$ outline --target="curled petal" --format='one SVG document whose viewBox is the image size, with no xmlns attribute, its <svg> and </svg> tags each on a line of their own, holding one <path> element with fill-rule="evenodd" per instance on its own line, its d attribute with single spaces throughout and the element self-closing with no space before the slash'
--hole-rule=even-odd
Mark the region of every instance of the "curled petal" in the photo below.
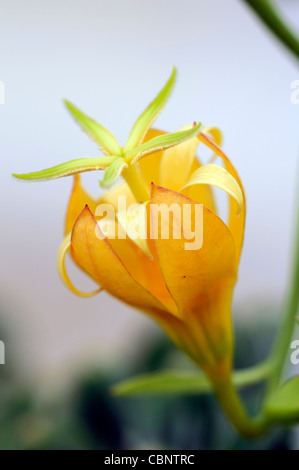
<svg viewBox="0 0 299 470">
<path fill-rule="evenodd" d="M 189 198 L 203 205 L 207 208 L 211 210 L 215 214 L 217 214 L 217 210 L 215 198 L 213 192 L 213 188 L 209 185 L 197 185 L 188 187 L 184 191 L 184 195 Z M 192 175 L 196 170 L 202 166 L 200 161 L 197 156 L 194 160 L 191 171 Z"/>
<path fill-rule="evenodd" d="M 222 133 L 220 129 L 216 127 L 205 127 L 201 129 L 201 134 L 204 134 L 211 137 L 219 147 L 220 146 L 222 145 L 223 138 Z M 215 153 L 214 152 L 210 159 L 209 163 L 213 163 L 217 157 L 217 154 Z"/>
<path fill-rule="evenodd" d="M 87 298 L 93 296 L 97 294 L 104 289 L 100 288 L 90 293 L 86 293 L 82 292 L 75 287 L 73 285 L 67 273 L 65 265 L 65 257 L 71 245 L 71 234 L 68 234 L 63 241 L 60 246 L 58 253 L 57 264 L 60 277 L 64 283 L 72 292 L 78 296 Z"/>
<path fill-rule="evenodd" d="M 239 215 L 243 207 L 243 194 L 241 189 L 234 177 L 225 169 L 217 165 L 212 164 L 208 164 L 202 166 L 195 171 L 190 177 L 188 181 L 185 185 L 181 190 L 181 193 L 185 189 L 191 186 L 205 184 L 216 186 L 220 189 L 224 190 L 228 194 L 235 199 L 238 205 L 238 213 Z"/>
<path fill-rule="evenodd" d="M 155 184 L 158 184 L 163 187 L 176 191 L 181 192 L 181 188 L 186 184 L 191 174 L 192 174 L 202 165 L 196 156 L 196 151 L 200 141 L 195 137 L 182 143 L 163 152 L 161 158 L 159 179 L 153 180 Z M 215 200 L 211 187 L 207 185 L 197 185 L 195 186 L 190 186 L 183 192 L 186 196 L 202 204 L 217 214 Z M 150 160 L 146 158 L 141 160 L 141 163 Z"/>
<path fill-rule="evenodd" d="M 236 262 L 238 266 L 243 244 L 244 235 L 246 212 L 246 201 L 244 189 L 241 180 L 237 171 L 232 164 L 229 159 L 219 146 L 219 142 L 216 142 L 207 135 L 201 132 L 197 136 L 201 142 L 202 142 L 215 152 L 215 154 L 221 158 L 224 162 L 226 170 L 234 177 L 242 191 L 243 199 L 244 202 L 243 207 L 239 216 L 237 214 L 238 210 L 237 203 L 233 197 L 230 197 L 230 212 L 229 221 L 228 225 L 233 237 L 235 242 L 236 254 Z M 214 136 L 214 138 L 218 136 Z"/>
</svg>

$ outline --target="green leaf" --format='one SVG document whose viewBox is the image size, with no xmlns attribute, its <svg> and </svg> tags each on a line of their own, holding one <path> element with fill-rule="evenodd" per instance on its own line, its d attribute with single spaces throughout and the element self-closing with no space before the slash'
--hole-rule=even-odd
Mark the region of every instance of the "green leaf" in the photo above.
<svg viewBox="0 0 299 470">
<path fill-rule="evenodd" d="M 152 374 L 146 374 L 133 378 L 127 380 L 119 384 L 115 385 L 112 389 L 113 394 L 122 396 L 156 394 L 162 395 L 165 394 L 176 394 L 206 392 L 210 391 L 211 388 L 209 383 L 205 377 L 197 373 L 197 374 L 190 372 L 180 372 L 165 371 Z"/>
<path fill-rule="evenodd" d="M 107 155 L 121 155 L 122 150 L 119 144 L 115 138 L 107 129 L 85 114 L 69 101 L 63 100 L 66 106 L 73 117 L 87 135 L 98 144 L 103 152 Z"/>
<path fill-rule="evenodd" d="M 299 318 L 297 317 L 295 317 L 295 320 L 298 325 L 299 325 Z"/>
<path fill-rule="evenodd" d="M 143 144 L 125 153 L 126 160 L 134 164 L 141 158 L 149 154 L 165 150 L 169 148 L 179 144 L 193 137 L 198 133 L 201 126 L 201 122 L 189 129 L 173 133 L 165 134 L 161 136 L 158 136 Z"/>
<path fill-rule="evenodd" d="M 35 172 L 29 173 L 20 174 L 12 173 L 13 176 L 19 179 L 31 181 L 39 181 L 55 179 L 83 172 L 99 170 L 103 170 L 113 163 L 117 157 L 113 156 L 107 157 L 101 157 L 97 158 L 89 157 L 77 159 L 61 164 L 52 167 L 47 169 Z"/>
<path fill-rule="evenodd" d="M 127 142 L 124 148 L 125 152 L 130 150 L 139 145 L 142 141 L 148 130 L 156 119 L 163 109 L 171 93 L 176 80 L 176 76 L 177 74 L 176 69 L 174 66 L 171 76 L 165 86 L 157 96 L 139 117 L 135 123 L 131 131 Z"/>
<path fill-rule="evenodd" d="M 299 376 L 297 375 L 289 380 L 284 384 L 275 390 L 269 397 L 265 405 L 265 413 L 268 418 L 272 421 L 277 422 L 293 422 L 299 420 Z"/>
<path fill-rule="evenodd" d="M 105 171 L 103 180 L 100 183 L 101 187 L 106 188 L 110 188 L 119 178 L 123 170 L 128 167 L 128 165 L 125 161 L 123 157 L 119 157 L 114 160 L 114 161 Z"/>
<path fill-rule="evenodd" d="M 205 376 L 197 372 L 188 371 L 160 371 L 155 373 L 145 374 L 128 379 L 116 385 L 112 388 L 112 392 L 116 395 L 123 396 L 148 395 L 149 394 L 153 395 L 180 394 L 193 394 L 208 393 L 213 390 L 212 385 Z M 233 382 L 235 387 L 239 389 L 253 385 L 262 381 L 271 374 L 273 364 L 265 362 L 251 368 L 237 371 L 233 374 Z"/>
</svg>

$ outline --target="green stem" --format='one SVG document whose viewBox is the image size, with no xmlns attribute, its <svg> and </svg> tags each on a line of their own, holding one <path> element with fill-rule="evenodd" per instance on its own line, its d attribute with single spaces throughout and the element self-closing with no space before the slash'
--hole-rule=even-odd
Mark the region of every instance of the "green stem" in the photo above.
<svg viewBox="0 0 299 470">
<path fill-rule="evenodd" d="M 251 419 L 243 405 L 241 400 L 231 380 L 224 383 L 215 384 L 215 390 L 218 400 L 221 405 L 223 410 L 234 427 L 241 435 L 247 438 L 255 438 L 264 434 L 269 427 L 267 421 L 262 417 L 255 419 Z"/>
<path fill-rule="evenodd" d="M 286 365 L 286 361 L 289 356 L 289 350 L 293 335 L 296 323 L 294 318 L 297 314 L 299 306 L 299 195 L 298 197 L 298 204 L 297 225 L 295 239 L 293 265 L 289 290 L 283 318 L 272 353 L 270 360 L 273 365 L 273 371 L 270 377 L 268 385 L 268 393 L 278 385 L 284 371 Z"/>
<path fill-rule="evenodd" d="M 297 314 L 299 306 L 299 196 L 298 199 L 298 204 L 297 225 L 295 239 L 293 266 L 288 296 L 283 318 L 272 353 L 269 360 L 259 368 L 254 368 L 248 375 L 248 371 L 244 371 L 241 382 L 249 383 L 251 381 L 255 382 L 256 378 L 263 376 L 269 372 L 266 393 L 266 397 L 278 386 L 285 369 L 289 355 L 289 350 L 294 331 L 296 324 L 294 318 Z M 244 437 L 257 437 L 265 433 L 270 426 L 262 412 L 256 420 L 250 418 L 245 410 L 235 387 L 237 384 L 230 381 L 229 383 L 219 384 L 215 388 L 217 397 L 223 409 L 233 425 Z"/>
<path fill-rule="evenodd" d="M 279 40 L 299 59 L 299 39 L 297 35 L 290 29 L 288 25 L 283 19 L 271 1 L 267 0 L 244 0 L 255 12 L 266 25 Z"/>
<path fill-rule="evenodd" d="M 249 387 L 265 381 L 269 378 L 272 372 L 273 365 L 269 360 L 252 367 L 235 371 L 233 375 L 233 380 L 234 386 L 238 389 Z"/>
</svg>

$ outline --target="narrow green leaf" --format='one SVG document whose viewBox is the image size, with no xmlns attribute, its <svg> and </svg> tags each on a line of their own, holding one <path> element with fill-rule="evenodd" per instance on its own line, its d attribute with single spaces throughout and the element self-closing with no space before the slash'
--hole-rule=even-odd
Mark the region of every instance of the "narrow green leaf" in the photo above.
<svg viewBox="0 0 299 470">
<path fill-rule="evenodd" d="M 55 179 L 75 174 L 89 171 L 102 170 L 106 168 L 115 161 L 117 157 L 113 156 L 107 157 L 101 157 L 97 158 L 89 157 L 77 159 L 61 164 L 52 167 L 47 169 L 31 173 L 19 174 L 14 173 L 11 175 L 19 179 L 31 181 L 39 181 Z"/>
<path fill-rule="evenodd" d="M 299 325 L 299 317 L 295 317 L 295 320 L 298 325 Z"/>
<path fill-rule="evenodd" d="M 122 150 L 119 144 L 115 138 L 107 129 L 85 114 L 83 112 L 70 102 L 64 99 L 65 104 L 72 116 L 80 126 L 84 132 L 86 132 L 88 136 L 98 144 L 103 152 L 107 155 L 121 155 Z"/>
<path fill-rule="evenodd" d="M 265 412 L 268 418 L 275 422 L 294 422 L 299 420 L 299 376 L 297 375 L 289 380 L 284 384 L 275 390 L 269 397 L 265 405 Z"/>
<path fill-rule="evenodd" d="M 201 122 L 189 129 L 173 133 L 165 134 L 161 136 L 158 136 L 143 144 L 125 153 L 126 160 L 134 164 L 141 158 L 149 154 L 165 150 L 169 148 L 179 144 L 193 137 L 198 133 L 201 126 Z"/>
<path fill-rule="evenodd" d="M 211 388 L 209 383 L 205 377 L 197 373 L 187 372 L 164 371 L 151 374 L 146 374 L 129 379 L 119 384 L 115 385 L 112 389 L 113 394 L 123 396 L 157 394 L 161 395 L 166 394 L 196 393 L 203 392 L 208 392 Z"/>
<path fill-rule="evenodd" d="M 213 391 L 213 387 L 206 377 L 198 372 L 186 371 L 160 371 L 155 373 L 145 374 L 128 379 L 116 385 L 112 388 L 112 393 L 121 396 L 157 395 L 176 394 L 193 394 L 208 393 Z M 240 389 L 263 381 L 272 372 L 272 364 L 265 362 L 251 368 L 237 371 L 233 374 L 233 382 L 236 388 Z"/>
<path fill-rule="evenodd" d="M 168 81 L 164 87 L 156 97 L 139 117 L 135 123 L 131 131 L 127 142 L 124 148 L 125 152 L 130 150 L 139 145 L 142 141 L 148 130 L 156 119 L 163 109 L 171 93 L 176 80 L 176 76 L 177 74 L 176 69 L 174 66 L 171 76 Z"/>
<path fill-rule="evenodd" d="M 110 188 L 119 178 L 123 170 L 128 167 L 128 165 L 125 161 L 123 157 L 119 157 L 114 160 L 114 161 L 105 171 L 103 180 L 100 183 L 101 187 L 106 188 Z"/>
</svg>

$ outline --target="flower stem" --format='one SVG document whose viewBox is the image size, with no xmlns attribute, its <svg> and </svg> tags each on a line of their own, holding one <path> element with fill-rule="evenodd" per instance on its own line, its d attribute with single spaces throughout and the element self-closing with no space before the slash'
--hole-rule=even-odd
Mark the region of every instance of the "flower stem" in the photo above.
<svg viewBox="0 0 299 470">
<path fill-rule="evenodd" d="M 236 388 L 239 389 L 252 386 L 253 385 L 267 381 L 272 372 L 273 364 L 268 359 L 266 361 L 249 368 L 245 369 L 241 369 L 234 372 L 233 377 L 233 383 Z"/>
<path fill-rule="evenodd" d="M 290 29 L 288 25 L 283 19 L 273 4 L 274 2 L 267 0 L 244 0 L 255 12 L 266 25 L 287 48 L 299 59 L 299 39 L 297 35 Z"/>
<path fill-rule="evenodd" d="M 298 312 L 299 304 L 299 196 L 298 194 L 297 224 L 295 238 L 293 265 L 290 283 L 289 292 L 287 298 L 283 319 L 274 346 L 270 360 L 273 364 L 273 371 L 269 378 L 268 385 L 268 393 L 271 391 L 278 385 L 285 368 L 287 358 L 296 323 L 294 318 Z"/>
<path fill-rule="evenodd" d="M 131 165 L 123 171 L 122 175 L 125 180 L 129 186 L 138 203 L 142 204 L 143 203 L 150 199 L 150 195 L 149 190 L 145 182 L 142 178 L 138 170 L 135 165 Z"/>
<path fill-rule="evenodd" d="M 223 410 L 236 430 L 243 436 L 247 438 L 255 438 L 260 436 L 266 432 L 268 428 L 268 424 L 265 418 L 261 417 L 254 419 L 250 417 L 244 407 L 239 395 L 230 379 L 224 383 L 215 384 L 215 390 L 218 400 L 221 405 Z"/>
</svg>

